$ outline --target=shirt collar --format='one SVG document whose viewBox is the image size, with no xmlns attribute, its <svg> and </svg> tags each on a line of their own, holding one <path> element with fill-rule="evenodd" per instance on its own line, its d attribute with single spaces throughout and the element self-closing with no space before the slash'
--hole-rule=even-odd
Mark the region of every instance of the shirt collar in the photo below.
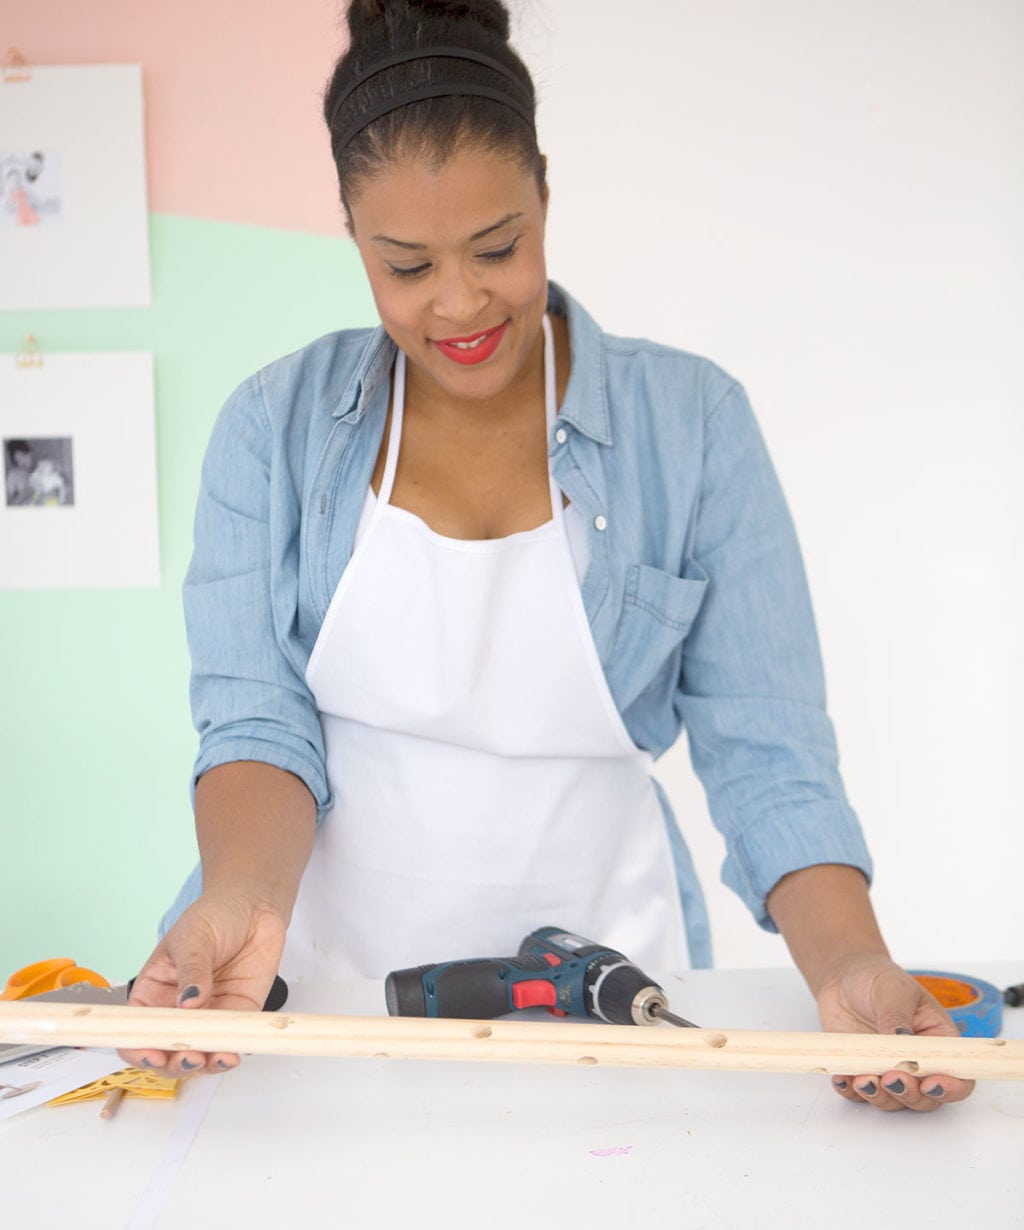
<svg viewBox="0 0 1024 1230">
<path fill-rule="evenodd" d="M 596 442 L 606 445 L 612 444 L 611 422 L 608 405 L 603 336 L 600 327 L 581 305 L 556 283 L 549 282 L 548 310 L 552 313 L 566 317 L 569 325 L 571 364 L 570 376 L 559 417 Z"/>
<path fill-rule="evenodd" d="M 548 312 L 566 317 L 569 323 L 571 371 L 559 417 L 600 444 L 612 444 L 611 427 L 607 401 L 602 334 L 598 325 L 572 297 L 554 282 L 549 282 Z M 361 419 L 370 401 L 388 381 L 397 348 L 381 325 L 370 333 L 333 415 L 341 420 L 355 423 Z"/>
<path fill-rule="evenodd" d="M 382 386 L 387 387 L 397 348 L 382 326 L 378 325 L 368 336 L 355 367 L 333 413 L 333 417 L 348 422 L 356 423 L 362 418 L 370 401 L 379 391 Z"/>
</svg>

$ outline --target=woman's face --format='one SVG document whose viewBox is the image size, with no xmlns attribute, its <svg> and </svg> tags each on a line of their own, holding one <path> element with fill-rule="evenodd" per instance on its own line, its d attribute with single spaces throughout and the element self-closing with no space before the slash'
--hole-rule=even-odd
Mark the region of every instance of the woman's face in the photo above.
<svg viewBox="0 0 1024 1230">
<path fill-rule="evenodd" d="M 350 206 L 352 228 L 384 328 L 408 357 L 410 386 L 421 392 L 451 400 L 486 401 L 514 394 L 540 373 L 541 323 L 547 304 L 547 280 L 543 246 L 546 205 L 535 178 L 514 158 L 464 147 L 438 169 L 414 158 L 397 160 L 364 184 Z"/>
</svg>

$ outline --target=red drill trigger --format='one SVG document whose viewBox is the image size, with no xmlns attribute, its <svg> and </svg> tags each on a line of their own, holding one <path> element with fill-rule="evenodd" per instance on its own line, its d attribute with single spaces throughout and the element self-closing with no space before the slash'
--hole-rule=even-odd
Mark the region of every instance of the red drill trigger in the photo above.
<svg viewBox="0 0 1024 1230">
<path fill-rule="evenodd" d="M 512 997 L 514 1008 L 518 1010 L 529 1007 L 554 1005 L 557 1001 L 557 991 L 553 984 L 544 980 L 528 980 L 515 983 L 512 988 Z"/>
</svg>

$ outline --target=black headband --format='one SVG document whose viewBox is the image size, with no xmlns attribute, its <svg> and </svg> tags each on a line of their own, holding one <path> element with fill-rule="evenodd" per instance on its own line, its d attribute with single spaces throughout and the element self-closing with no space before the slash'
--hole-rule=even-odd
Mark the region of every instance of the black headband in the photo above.
<svg viewBox="0 0 1024 1230">
<path fill-rule="evenodd" d="M 359 132 L 380 117 L 407 104 L 435 97 L 454 96 L 480 96 L 499 102 L 515 112 L 534 130 L 534 118 L 530 110 L 504 91 L 484 86 L 449 83 L 438 83 L 412 88 L 395 96 L 352 123 L 332 145 L 339 154 Z M 351 82 L 337 100 L 331 118 L 332 129 L 342 107 L 360 86 L 378 73 L 401 64 L 421 59 L 445 57 L 470 61 L 486 66 L 522 88 L 522 84 L 513 72 L 505 65 L 485 54 L 466 49 L 443 46 L 435 46 L 392 55 L 374 63 Z"/>
</svg>

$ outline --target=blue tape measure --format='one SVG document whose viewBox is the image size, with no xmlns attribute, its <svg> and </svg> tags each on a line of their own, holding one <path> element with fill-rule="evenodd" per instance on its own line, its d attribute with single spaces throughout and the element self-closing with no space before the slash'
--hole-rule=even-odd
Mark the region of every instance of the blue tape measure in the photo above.
<svg viewBox="0 0 1024 1230">
<path fill-rule="evenodd" d="M 963 1037 L 997 1037 L 1002 1027 L 1003 993 L 985 981 L 959 974 L 928 970 L 909 970 L 913 977 L 948 1011 Z"/>
</svg>

